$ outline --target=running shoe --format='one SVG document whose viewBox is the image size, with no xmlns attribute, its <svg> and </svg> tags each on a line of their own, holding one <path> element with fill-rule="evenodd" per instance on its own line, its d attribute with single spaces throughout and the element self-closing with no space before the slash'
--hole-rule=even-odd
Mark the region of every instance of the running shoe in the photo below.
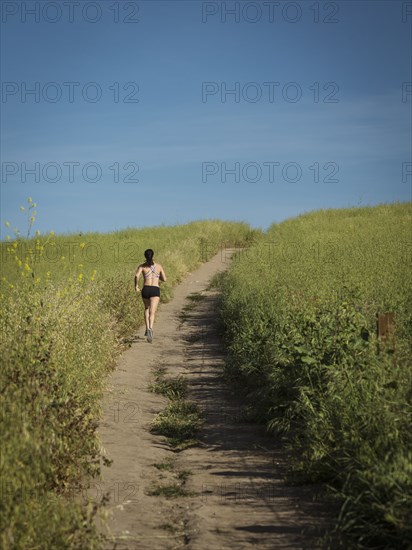
<svg viewBox="0 0 412 550">
<path fill-rule="evenodd" d="M 153 337 L 153 333 L 152 329 L 148 328 L 150 329 L 147 329 L 147 340 L 150 344 L 152 341 Z"/>
<path fill-rule="evenodd" d="M 145 337 L 149 336 L 148 335 L 148 331 L 147 328 L 144 334 Z"/>
</svg>

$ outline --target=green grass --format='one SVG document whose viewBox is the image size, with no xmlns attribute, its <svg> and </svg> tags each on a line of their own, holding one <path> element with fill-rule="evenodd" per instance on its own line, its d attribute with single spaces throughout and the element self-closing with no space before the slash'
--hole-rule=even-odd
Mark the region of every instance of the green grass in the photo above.
<svg viewBox="0 0 412 550">
<path fill-rule="evenodd" d="M 172 447 L 181 447 L 188 442 L 192 445 L 195 440 L 195 437 L 201 425 L 201 413 L 199 408 L 195 403 L 181 400 L 170 401 L 163 411 L 157 414 L 152 423 L 150 431 L 155 434 L 165 436 Z"/>
<path fill-rule="evenodd" d="M 88 507 L 70 498 L 80 481 L 98 475 L 101 456 L 96 430 L 100 414 L 100 403 L 107 376 L 121 351 L 143 321 L 142 299 L 135 293 L 133 277 L 136 266 L 144 260 L 143 251 L 149 247 L 155 249 L 155 257 L 164 267 L 168 280 L 162 287 L 162 303 L 171 300 L 173 287 L 205 260 L 204 248 L 216 252 L 223 240 L 236 242 L 251 238 L 252 234 L 248 225 L 212 220 L 178 226 L 162 226 L 140 229 L 128 229 L 109 234 L 38 235 L 30 238 L 31 220 L 28 227 L 29 238 L 10 233 L 8 242 L 0 242 L 1 264 L 0 295 L 0 328 L 2 335 L 2 368 L 0 372 L 0 431 L 2 454 L 2 481 L 0 545 L 4 550 L 67 548 L 99 548 L 101 540 L 95 529 L 94 515 L 99 511 L 99 502 Z M 190 423 L 175 432 L 178 438 L 186 430 L 190 433 Z M 182 393 L 180 383 L 168 390 Z M 33 203 L 28 202 L 27 213 L 33 215 Z"/>
<path fill-rule="evenodd" d="M 157 469 L 161 471 L 174 471 L 175 467 L 175 464 L 173 459 L 170 459 L 163 462 L 159 463 L 152 464 Z"/>
<path fill-rule="evenodd" d="M 155 376 L 155 381 L 149 386 L 149 390 L 155 393 L 161 394 L 168 398 L 172 400 L 184 399 L 187 394 L 187 381 L 181 376 L 174 378 L 165 379 L 163 372 L 161 375 L 158 370 Z"/>
<path fill-rule="evenodd" d="M 148 490 L 148 495 L 153 496 L 160 496 L 168 498 L 177 498 L 181 497 L 194 496 L 192 492 L 190 492 L 183 487 L 178 483 L 171 483 L 166 485 L 160 484 Z"/>
<path fill-rule="evenodd" d="M 176 469 L 176 465 L 174 459 L 168 459 L 161 463 L 154 464 L 154 467 L 161 472 L 169 472 L 172 476 L 172 480 L 168 482 L 155 483 L 149 488 L 148 493 L 151 496 L 162 496 L 168 498 L 173 498 L 189 496 L 193 496 L 194 494 L 186 489 L 185 486 L 187 480 L 192 473 L 190 470 L 184 470 Z M 162 479 L 165 476 L 161 475 Z"/>
<path fill-rule="evenodd" d="M 207 289 L 209 290 L 218 289 L 222 287 L 223 283 L 229 273 L 226 271 L 221 271 L 214 274 L 209 282 Z"/>
<path fill-rule="evenodd" d="M 225 372 L 238 388 L 241 384 L 247 401 L 255 407 L 257 417 L 266 422 L 269 429 L 286 437 L 294 457 L 293 470 L 296 477 L 306 481 L 326 481 L 342 502 L 338 531 L 343 547 L 401 549 L 412 548 L 412 381 L 411 354 L 412 317 L 411 244 L 412 204 L 404 203 L 372 207 L 316 211 L 271 226 L 266 236 L 233 262 L 230 273 L 215 281 L 222 289 L 221 314 L 229 356 Z M 378 312 L 395 312 L 396 352 L 379 350 L 376 334 L 376 316 Z M 259 265 L 259 274 L 252 275 Z"/>
<path fill-rule="evenodd" d="M 185 482 L 186 482 L 189 476 L 193 474 L 192 473 L 190 470 L 180 470 L 177 475 L 177 477 L 180 481 Z"/>
<path fill-rule="evenodd" d="M 147 494 L 151 496 L 160 496 L 168 498 L 177 498 L 182 497 L 195 496 L 195 493 L 186 489 L 185 484 L 192 472 L 188 470 L 177 470 L 176 472 L 173 464 L 173 468 L 160 468 L 160 470 L 165 470 L 173 472 L 174 480 L 168 481 L 170 482 L 155 483 L 148 489 Z"/>
<path fill-rule="evenodd" d="M 195 437 L 202 423 L 202 414 L 197 404 L 185 399 L 188 392 L 188 387 L 187 380 L 180 375 L 174 378 L 166 378 L 166 369 L 162 366 L 158 366 L 154 372 L 154 381 L 149 385 L 149 390 L 156 393 L 161 394 L 168 398 L 169 402 L 163 411 L 157 414 L 151 424 L 150 431 L 155 434 L 165 436 L 170 446 L 176 451 L 180 451 L 198 444 L 196 437 Z M 198 300 L 193 301 L 195 304 Z"/>
</svg>

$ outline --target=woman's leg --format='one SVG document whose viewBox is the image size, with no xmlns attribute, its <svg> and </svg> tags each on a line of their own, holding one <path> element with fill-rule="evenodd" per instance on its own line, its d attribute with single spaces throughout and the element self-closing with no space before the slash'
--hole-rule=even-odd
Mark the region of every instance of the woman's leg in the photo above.
<svg viewBox="0 0 412 550">
<path fill-rule="evenodd" d="M 155 315 L 160 299 L 160 297 L 156 296 L 150 298 L 150 309 L 149 322 L 149 326 L 152 330 L 153 329 L 154 319 L 155 319 Z"/>
<path fill-rule="evenodd" d="M 145 309 L 144 314 L 145 321 L 146 327 L 146 332 L 150 325 L 149 323 L 150 309 L 150 299 L 142 298 L 143 300 Z"/>
</svg>

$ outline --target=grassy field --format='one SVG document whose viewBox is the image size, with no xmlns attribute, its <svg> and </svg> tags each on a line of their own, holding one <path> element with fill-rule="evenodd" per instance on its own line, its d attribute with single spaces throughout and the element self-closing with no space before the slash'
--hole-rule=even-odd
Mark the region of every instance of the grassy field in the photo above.
<svg viewBox="0 0 412 550">
<path fill-rule="evenodd" d="M 133 273 L 147 247 L 153 248 L 169 279 L 162 289 L 162 302 L 172 299 L 173 287 L 224 243 L 246 245 L 236 257 L 228 275 L 219 277 L 223 292 L 220 312 L 229 354 L 226 373 L 244 393 L 255 417 L 267 424 L 269 430 L 285 436 L 294 458 L 292 473 L 295 481 L 327 481 L 341 505 L 338 531 L 343 548 L 412 548 L 412 390 L 411 347 L 412 321 L 411 242 L 412 207 L 410 203 L 314 212 L 271 226 L 265 235 L 244 224 L 216 221 L 195 222 L 181 226 L 129 229 L 109 234 L 38 235 L 31 237 L 35 207 L 30 200 L 21 216 L 27 216 L 26 238 L 16 233 L 0 245 L 2 264 L 0 287 L 0 327 L 2 335 L 2 366 L 0 377 L 2 468 L 0 546 L 5 549 L 100 548 L 101 542 L 95 530 L 94 517 L 100 507 L 97 501 L 81 502 L 76 489 L 83 480 L 98 474 L 100 459 L 96 430 L 106 375 L 144 317 L 142 304 L 133 287 Z M 376 313 L 395 313 L 395 343 L 378 341 L 376 334 Z"/>
<path fill-rule="evenodd" d="M 239 380 L 256 417 L 267 423 L 268 429 L 285 436 L 295 457 L 292 469 L 295 480 L 328 482 L 342 506 L 337 532 L 344 548 L 411 549 L 412 545 L 412 372 L 411 364 L 412 306 L 411 266 L 412 262 L 412 204 L 403 203 L 373 207 L 317 211 L 271 226 L 266 235 L 236 258 L 229 273 L 220 284 L 224 288 L 221 310 L 229 356 L 227 375 L 239 385 Z M 378 341 L 376 331 L 376 313 L 394 312 L 395 318 L 395 343 Z"/>
<path fill-rule="evenodd" d="M 66 548 L 99 548 L 101 544 L 94 525 L 94 518 L 101 505 L 97 501 L 83 502 L 76 489 L 83 480 L 98 474 L 101 457 L 96 432 L 100 411 L 100 401 L 106 377 L 115 360 L 143 319 L 142 299 L 135 293 L 133 278 L 135 267 L 144 260 L 143 251 L 149 247 L 155 249 L 155 257 L 164 267 L 169 281 L 162 288 L 162 302 L 170 300 L 175 285 L 219 249 L 223 240 L 230 244 L 247 242 L 255 236 L 247 224 L 215 221 L 195 222 L 180 226 L 131 229 L 109 234 L 37 235 L 30 237 L 35 216 L 33 203 L 30 199 L 22 215 L 28 216 L 26 238 L 15 232 L 1 245 L 2 269 L 0 287 L 0 326 L 2 337 L 2 366 L 0 374 L 1 438 L 1 467 L 2 477 L 0 511 L 1 516 L 0 545 L 3 550 Z"/>
</svg>

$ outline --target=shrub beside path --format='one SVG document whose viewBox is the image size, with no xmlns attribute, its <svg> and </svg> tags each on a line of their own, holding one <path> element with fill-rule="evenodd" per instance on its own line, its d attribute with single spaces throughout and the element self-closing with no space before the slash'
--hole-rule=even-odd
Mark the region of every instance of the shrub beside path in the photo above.
<svg viewBox="0 0 412 550">
<path fill-rule="evenodd" d="M 104 549 L 129 550 L 168 550 L 184 548 L 196 550 L 303 549 L 314 548 L 331 520 L 327 507 L 322 499 L 323 489 L 317 486 L 289 486 L 285 483 L 288 455 L 275 437 L 266 435 L 262 426 L 245 422 L 242 417 L 242 403 L 235 391 L 223 381 L 224 352 L 216 324 L 218 292 L 207 288 L 213 275 L 228 268 L 231 251 L 224 251 L 203 264 L 174 289 L 174 299 L 158 309 L 153 343 L 149 344 L 143 336 L 144 328 L 140 328 L 130 348 L 122 354 L 109 380 L 103 403 L 104 412 L 99 431 L 106 458 L 112 461 L 111 467 L 103 466 L 101 480 L 93 482 L 88 490 L 89 497 L 110 493 L 107 507 L 110 535 Z M 150 433 L 150 425 L 156 415 L 167 406 L 169 399 L 149 390 L 155 370 L 164 369 L 166 378 L 184 377 L 188 385 L 188 399 L 197 403 L 203 413 L 204 422 L 198 434 L 199 444 L 176 453 L 162 436 Z M 193 307 L 184 309 L 193 293 L 199 299 L 190 302 Z"/>
</svg>

